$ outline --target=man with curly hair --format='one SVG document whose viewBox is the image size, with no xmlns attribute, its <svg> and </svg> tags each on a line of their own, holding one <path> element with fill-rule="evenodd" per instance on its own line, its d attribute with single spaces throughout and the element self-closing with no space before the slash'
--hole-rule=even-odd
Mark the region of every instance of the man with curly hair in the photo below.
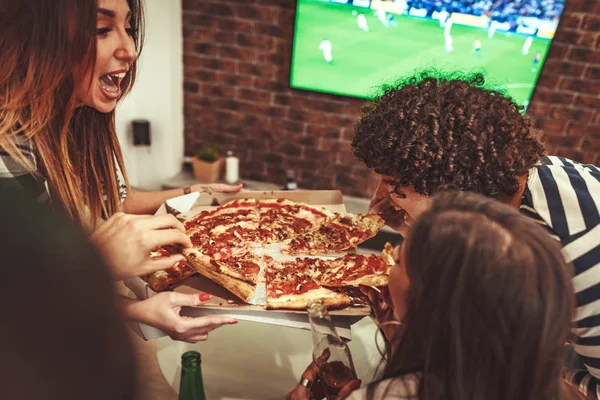
<svg viewBox="0 0 600 400">
<path fill-rule="evenodd" d="M 370 205 L 370 212 L 380 214 L 390 226 L 405 235 L 416 218 L 429 207 L 429 196 L 440 190 L 455 189 L 478 193 L 495 198 L 520 210 L 522 214 L 535 220 L 563 245 L 563 253 L 567 261 L 573 263 L 575 270 L 574 284 L 577 294 L 577 305 L 572 332 L 575 337 L 574 347 L 588 371 L 566 374 L 568 378 L 589 395 L 597 396 L 600 373 L 600 169 L 560 157 L 546 156 L 539 134 L 528 117 L 522 114 L 523 108 L 501 91 L 487 88 L 482 74 L 464 75 L 456 73 L 442 76 L 436 72 L 424 72 L 390 86 L 384 86 L 382 94 L 363 107 L 363 114 L 356 126 L 352 145 L 354 155 L 382 177 Z"/>
</svg>

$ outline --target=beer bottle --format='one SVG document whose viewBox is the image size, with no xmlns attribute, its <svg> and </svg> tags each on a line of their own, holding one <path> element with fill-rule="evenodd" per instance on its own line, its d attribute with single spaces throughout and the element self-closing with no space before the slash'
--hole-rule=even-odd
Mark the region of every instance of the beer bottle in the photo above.
<svg viewBox="0 0 600 400">
<path fill-rule="evenodd" d="M 313 360 L 318 365 L 320 370 L 319 375 L 320 380 L 328 400 L 337 400 L 339 391 L 348 383 L 357 377 L 349 349 L 345 341 L 339 337 L 328 313 L 327 308 L 321 299 L 310 301 L 307 308 L 311 326 L 314 347 L 313 352 Z"/>
<path fill-rule="evenodd" d="M 200 354 L 195 351 L 187 351 L 182 355 L 181 368 L 181 376 L 179 396 L 179 400 L 207 400 L 204 391 L 201 369 L 201 361 Z"/>
</svg>

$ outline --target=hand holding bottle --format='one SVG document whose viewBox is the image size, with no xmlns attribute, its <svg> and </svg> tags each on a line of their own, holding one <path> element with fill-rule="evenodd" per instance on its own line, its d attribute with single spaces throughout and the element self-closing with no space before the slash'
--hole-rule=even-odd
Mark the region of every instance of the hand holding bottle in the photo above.
<svg viewBox="0 0 600 400">
<path fill-rule="evenodd" d="M 322 383 L 319 378 L 321 370 L 319 365 L 325 365 L 330 355 L 329 350 L 325 349 L 321 355 L 314 361 L 313 361 L 303 373 L 299 384 L 290 392 L 286 395 L 286 400 L 317 400 L 325 398 L 325 392 Z M 360 387 L 361 383 L 361 379 L 354 379 L 341 388 L 337 396 L 339 399 L 343 399 L 350 395 L 352 392 Z"/>
</svg>

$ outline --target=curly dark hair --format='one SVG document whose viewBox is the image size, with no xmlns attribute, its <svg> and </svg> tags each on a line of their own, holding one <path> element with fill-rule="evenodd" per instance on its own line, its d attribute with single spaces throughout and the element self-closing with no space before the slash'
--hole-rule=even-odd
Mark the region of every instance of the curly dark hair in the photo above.
<svg viewBox="0 0 600 400">
<path fill-rule="evenodd" d="M 440 189 L 456 189 L 484 194 L 493 197 L 503 194 L 512 195 L 518 192 L 519 186 L 517 177 L 524 174 L 537 163 L 544 154 L 544 148 L 530 118 L 522 114 L 523 108 L 501 90 L 487 88 L 483 73 L 445 73 L 429 70 L 399 81 L 392 85 L 383 86 L 381 94 L 364 105 L 362 117 L 356 125 L 352 146 L 354 155 L 377 173 L 391 177 L 391 183 L 398 195 L 403 196 L 401 187 L 412 186 L 419 194 L 430 195 Z"/>
</svg>

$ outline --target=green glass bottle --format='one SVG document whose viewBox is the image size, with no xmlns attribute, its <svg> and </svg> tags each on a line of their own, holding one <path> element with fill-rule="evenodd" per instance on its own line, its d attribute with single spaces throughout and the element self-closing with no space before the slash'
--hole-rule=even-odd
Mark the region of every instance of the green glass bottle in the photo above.
<svg viewBox="0 0 600 400">
<path fill-rule="evenodd" d="M 189 351 L 182 354 L 181 377 L 179 395 L 179 400 L 206 400 L 201 369 L 201 358 L 199 353 L 195 351 Z"/>
</svg>

